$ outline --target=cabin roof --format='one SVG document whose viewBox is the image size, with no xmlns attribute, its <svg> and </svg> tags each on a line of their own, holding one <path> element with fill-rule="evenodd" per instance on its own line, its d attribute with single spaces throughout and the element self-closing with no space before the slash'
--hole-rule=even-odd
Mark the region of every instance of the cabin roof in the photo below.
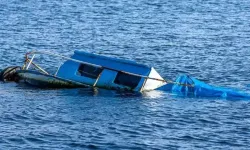
<svg viewBox="0 0 250 150">
<path fill-rule="evenodd" d="M 74 52 L 76 55 L 88 57 L 99 59 L 101 60 L 102 58 L 102 60 L 113 61 L 115 62 L 127 64 L 137 66 L 143 67 L 150 68 L 149 66 L 141 64 L 138 64 L 137 62 L 130 60 L 116 58 L 104 56 L 103 55 L 99 55 L 91 53 L 84 52 L 82 51 L 78 51 L 78 50 Z"/>
<path fill-rule="evenodd" d="M 151 69 L 151 68 L 145 65 L 136 63 L 135 61 L 126 60 L 122 59 L 109 57 L 105 56 L 97 55 L 98 54 L 89 53 L 81 51 L 75 51 L 73 56 L 71 57 L 73 58 L 82 61 L 97 65 L 103 66 L 104 67 L 122 71 L 125 71 L 142 75 L 148 75 Z"/>
</svg>

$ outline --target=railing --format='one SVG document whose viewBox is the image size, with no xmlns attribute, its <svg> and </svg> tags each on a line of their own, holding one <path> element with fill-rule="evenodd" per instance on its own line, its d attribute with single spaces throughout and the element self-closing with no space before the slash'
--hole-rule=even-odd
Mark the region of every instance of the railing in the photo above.
<svg viewBox="0 0 250 150">
<path fill-rule="evenodd" d="M 26 58 L 25 63 L 23 69 L 28 70 L 31 64 L 32 64 L 38 69 L 42 71 L 43 73 L 48 74 L 50 74 L 43 69 L 37 65 L 33 63 L 33 61 L 35 57 L 36 54 L 44 54 L 52 56 L 59 57 L 64 59 L 69 60 L 80 63 L 93 66 L 100 68 L 102 68 L 102 66 L 97 65 L 85 62 L 79 60 L 73 59 L 69 57 L 58 54 L 53 53 L 45 51 L 41 52 L 43 51 L 34 51 L 26 53 L 25 58 Z M 29 59 L 28 55 L 29 57 L 29 55 L 33 55 L 31 59 Z M 27 66 L 26 63 L 28 62 L 29 62 Z"/>
</svg>

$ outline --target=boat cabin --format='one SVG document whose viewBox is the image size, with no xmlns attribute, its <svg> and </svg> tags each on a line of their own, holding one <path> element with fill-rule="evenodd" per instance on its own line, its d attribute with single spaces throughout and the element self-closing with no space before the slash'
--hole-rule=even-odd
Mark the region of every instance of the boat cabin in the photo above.
<svg viewBox="0 0 250 150">
<path fill-rule="evenodd" d="M 56 75 L 58 77 L 69 80 L 85 84 L 91 86 L 109 89 L 134 90 L 132 91 L 146 91 L 153 90 L 166 84 L 163 78 L 156 72 L 154 68 L 149 67 L 145 65 L 139 64 L 133 61 L 126 60 L 97 55 L 96 54 L 88 53 L 80 51 L 75 51 L 73 56 L 62 65 L 60 67 Z M 77 60 L 79 61 L 72 61 Z"/>
</svg>

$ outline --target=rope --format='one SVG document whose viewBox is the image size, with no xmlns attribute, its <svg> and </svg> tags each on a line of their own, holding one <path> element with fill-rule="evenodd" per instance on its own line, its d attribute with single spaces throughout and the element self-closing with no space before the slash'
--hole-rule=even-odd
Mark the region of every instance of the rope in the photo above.
<svg viewBox="0 0 250 150">
<path fill-rule="evenodd" d="M 187 84 L 176 82 L 169 80 L 165 81 L 167 83 L 176 84 L 177 85 L 190 87 L 194 87 L 196 85 L 192 84 Z"/>
</svg>

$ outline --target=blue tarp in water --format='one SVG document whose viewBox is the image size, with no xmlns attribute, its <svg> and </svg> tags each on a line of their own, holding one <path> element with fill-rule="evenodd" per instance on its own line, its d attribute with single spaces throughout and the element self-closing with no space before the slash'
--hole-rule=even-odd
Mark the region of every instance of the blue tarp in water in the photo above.
<svg viewBox="0 0 250 150">
<path fill-rule="evenodd" d="M 185 96 L 204 97 L 219 97 L 229 99 L 250 99 L 250 94 L 234 89 L 232 89 L 220 87 L 213 86 L 199 80 L 195 78 L 191 77 L 187 75 L 180 75 L 174 82 L 179 84 L 168 84 L 158 89 L 158 90 L 162 90 L 171 92 L 181 96 Z M 184 86 L 186 85 L 194 85 L 192 86 Z"/>
</svg>

